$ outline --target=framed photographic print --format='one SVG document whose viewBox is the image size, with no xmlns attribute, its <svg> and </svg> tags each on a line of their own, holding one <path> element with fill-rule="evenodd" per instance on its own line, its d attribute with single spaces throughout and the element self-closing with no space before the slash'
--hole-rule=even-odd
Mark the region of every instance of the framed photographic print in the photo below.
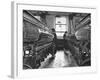
<svg viewBox="0 0 100 80">
<path fill-rule="evenodd" d="M 11 74 L 13 78 L 21 77 L 30 77 L 56 75 L 65 75 L 75 73 L 86 73 L 95 72 L 96 70 L 96 51 L 94 47 L 92 46 L 95 46 L 95 36 L 96 16 L 96 8 L 84 7 L 65 6 L 53 5 L 45 5 L 28 3 L 24 3 L 12 2 L 12 66 L 11 64 L 12 68 Z"/>
</svg>

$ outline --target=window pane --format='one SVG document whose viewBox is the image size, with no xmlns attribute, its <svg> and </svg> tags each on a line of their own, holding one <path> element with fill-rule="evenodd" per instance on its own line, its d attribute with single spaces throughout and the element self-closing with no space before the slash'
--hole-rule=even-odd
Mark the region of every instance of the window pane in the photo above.
<svg viewBox="0 0 100 80">
<path fill-rule="evenodd" d="M 56 31 L 64 31 L 65 33 L 66 29 L 66 25 L 56 25 Z"/>
<path fill-rule="evenodd" d="M 56 33 L 57 36 L 63 36 L 65 34 L 63 33 Z"/>
<path fill-rule="evenodd" d="M 56 17 L 56 24 L 66 24 L 66 17 L 62 17 L 64 16 L 60 17 Z"/>
</svg>

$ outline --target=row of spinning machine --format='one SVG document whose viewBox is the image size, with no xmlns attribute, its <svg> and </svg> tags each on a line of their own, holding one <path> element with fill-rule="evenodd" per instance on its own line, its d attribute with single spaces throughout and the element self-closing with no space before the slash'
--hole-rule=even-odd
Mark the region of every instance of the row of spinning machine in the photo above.
<svg viewBox="0 0 100 80">
<path fill-rule="evenodd" d="M 68 44 L 67 44 L 71 53 L 78 65 L 79 66 L 91 66 L 91 34 L 90 36 L 91 32 L 91 24 L 90 26 L 91 22 L 91 15 L 89 14 L 87 14 L 83 19 L 79 21 L 77 25 L 75 25 L 75 33 L 74 34 L 70 34 L 67 36 L 65 38 Z M 67 50 L 65 47 L 65 54 Z"/>
<path fill-rule="evenodd" d="M 52 54 L 53 48 L 52 39 L 53 41 L 53 35 L 49 33 L 48 29 L 46 27 L 45 29 L 44 23 L 43 23 L 37 19 L 28 11 L 25 11 L 24 9 L 23 14 L 23 54 L 24 52 L 23 57 L 23 69 L 34 69 L 39 68 L 39 65 L 40 67 L 42 61 L 44 61 L 46 57 L 50 54 Z M 43 32 L 38 32 L 41 30 Z"/>
</svg>

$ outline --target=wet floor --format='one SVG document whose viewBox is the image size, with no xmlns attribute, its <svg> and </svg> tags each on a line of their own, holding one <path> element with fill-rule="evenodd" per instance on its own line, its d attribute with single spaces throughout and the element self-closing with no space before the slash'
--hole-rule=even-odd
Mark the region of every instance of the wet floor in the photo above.
<svg viewBox="0 0 100 80">
<path fill-rule="evenodd" d="M 40 67 L 38 68 L 54 68 L 67 67 L 72 67 L 77 66 L 77 65 L 73 57 L 69 51 L 65 51 L 67 52 L 65 54 L 64 51 L 57 51 L 55 55 L 55 58 L 52 58 L 50 54 L 47 58 L 46 58 L 44 62 L 42 62 Z"/>
</svg>

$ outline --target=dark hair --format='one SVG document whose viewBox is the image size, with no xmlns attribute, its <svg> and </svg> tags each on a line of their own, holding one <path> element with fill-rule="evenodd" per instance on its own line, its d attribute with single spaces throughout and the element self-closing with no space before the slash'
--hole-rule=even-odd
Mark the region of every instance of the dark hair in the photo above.
<svg viewBox="0 0 100 80">
<path fill-rule="evenodd" d="M 54 28 L 50 29 L 53 31 L 51 32 L 55 32 L 55 29 Z"/>
<path fill-rule="evenodd" d="M 67 33 L 67 31 L 64 32 Z"/>
</svg>

